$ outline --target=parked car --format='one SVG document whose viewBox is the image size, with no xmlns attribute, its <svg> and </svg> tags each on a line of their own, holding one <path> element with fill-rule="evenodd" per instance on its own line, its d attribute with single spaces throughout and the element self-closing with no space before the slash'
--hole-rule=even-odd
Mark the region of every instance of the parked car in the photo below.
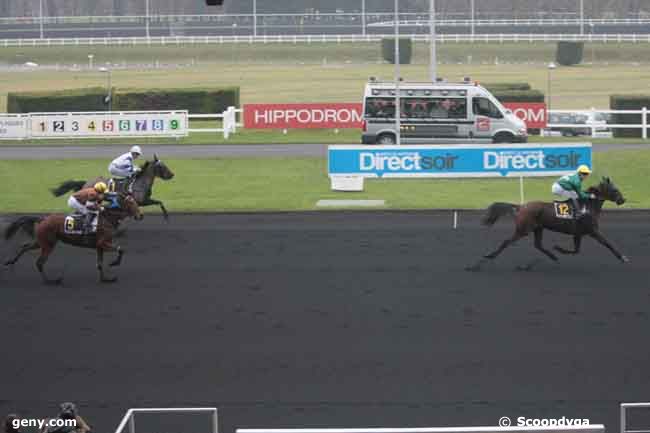
<svg viewBox="0 0 650 433">
<path fill-rule="evenodd" d="M 591 111 L 583 111 L 585 112 L 562 113 L 552 113 L 549 115 L 548 124 L 553 125 L 576 125 L 574 126 L 555 126 L 547 127 L 544 131 L 544 135 L 552 136 L 556 135 L 567 136 L 607 136 L 611 137 L 611 129 L 606 126 L 610 117 L 608 114 Z M 593 135 L 591 125 L 593 125 Z"/>
</svg>

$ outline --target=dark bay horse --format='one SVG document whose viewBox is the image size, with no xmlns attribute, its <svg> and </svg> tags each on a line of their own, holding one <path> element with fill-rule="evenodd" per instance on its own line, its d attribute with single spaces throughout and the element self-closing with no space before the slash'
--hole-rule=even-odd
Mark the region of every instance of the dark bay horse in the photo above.
<svg viewBox="0 0 650 433">
<path fill-rule="evenodd" d="M 466 269 L 472 271 L 478 271 L 486 261 L 495 259 L 502 251 L 515 242 L 531 233 L 534 233 L 534 247 L 556 263 L 559 259 L 554 253 L 544 248 L 542 242 L 544 229 L 567 234 L 573 236 L 574 248 L 570 250 L 557 246 L 553 248 L 561 254 L 579 254 L 582 236 L 590 236 L 606 247 L 620 260 L 624 263 L 629 262 L 628 258 L 620 253 L 601 233 L 599 227 L 599 220 L 604 202 L 610 200 L 621 206 L 625 201 L 623 195 L 609 178 L 603 178 L 599 185 L 589 188 L 587 192 L 596 196 L 586 202 L 588 213 L 580 219 L 556 217 L 555 204 L 535 201 L 526 203 L 522 206 L 508 203 L 494 203 L 488 207 L 487 212 L 482 221 L 483 225 L 491 226 L 502 216 L 510 214 L 515 217 L 515 229 L 513 235 L 508 239 L 504 240 L 496 250 L 484 256 L 482 260 Z M 525 266 L 518 267 L 519 270 L 531 270 L 536 261 Z"/>
<path fill-rule="evenodd" d="M 137 175 L 132 186 L 132 193 L 139 206 L 159 205 L 165 219 L 168 220 L 168 213 L 162 202 L 152 198 L 152 190 L 155 179 L 158 177 L 164 180 L 169 180 L 174 177 L 174 173 L 154 154 L 154 161 L 146 161 L 141 170 Z M 78 191 L 83 188 L 91 187 L 97 182 L 104 182 L 108 184 L 108 180 L 102 176 L 88 182 L 84 181 L 69 180 L 64 182 L 50 191 L 57 197 L 61 196 L 70 191 Z M 123 191 L 110 191 L 120 193 L 130 193 L 125 190 Z"/>
<path fill-rule="evenodd" d="M 134 217 L 139 220 L 144 217 L 133 196 L 129 195 L 118 197 L 119 207 L 106 209 L 100 213 L 97 223 L 97 229 L 95 233 L 81 234 L 69 234 L 65 232 L 64 227 L 67 215 L 61 214 L 52 214 L 44 217 L 22 216 L 13 221 L 5 230 L 4 236 L 6 240 L 11 239 L 21 228 L 35 240 L 25 243 L 13 258 L 5 262 L 5 266 L 13 265 L 28 251 L 40 249 L 40 255 L 36 261 L 36 266 L 45 283 L 58 284 L 62 283 L 62 277 L 54 279 L 48 278 L 44 270 L 44 266 L 58 241 L 78 247 L 95 249 L 97 253 L 97 268 L 99 272 L 100 282 L 115 282 L 117 277 L 109 278 L 104 274 L 103 263 L 104 252 L 115 252 L 118 256 L 109 266 L 119 266 L 121 262 L 124 251 L 121 247 L 113 243 L 113 232 L 121 220 L 127 217 Z"/>
</svg>

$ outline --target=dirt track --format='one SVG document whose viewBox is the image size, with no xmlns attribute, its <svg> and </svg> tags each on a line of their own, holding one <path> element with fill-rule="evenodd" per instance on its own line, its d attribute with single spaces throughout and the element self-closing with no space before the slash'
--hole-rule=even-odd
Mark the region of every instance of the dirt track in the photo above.
<svg viewBox="0 0 650 433">
<path fill-rule="evenodd" d="M 587 418 L 617 431 L 619 401 L 648 401 L 650 390 L 649 302 L 650 216 L 639 213 L 609 213 L 603 219 L 604 231 L 633 261 L 622 266 L 605 249 L 586 239 L 582 256 L 564 258 L 559 266 L 544 261 L 533 273 L 514 272 L 513 268 L 538 255 L 529 238 L 505 253 L 499 261 L 480 273 L 468 273 L 462 268 L 495 246 L 512 228 L 507 220 L 490 229 L 479 227 L 476 215 L 461 214 L 459 230 L 452 230 L 450 213 L 419 212 L 364 213 L 335 212 L 331 213 L 177 216 L 166 226 L 156 215 L 132 227 L 122 243 L 128 250 L 116 286 L 96 284 L 93 252 L 59 247 L 49 265 L 51 273 L 66 273 L 63 287 L 42 287 L 29 255 L 12 270 L 0 270 L 0 337 L 9 349 L 0 356 L 0 414 L 16 411 L 25 416 L 53 415 L 60 400 L 76 401 L 96 432 L 112 432 L 127 408 L 154 406 L 219 406 L 222 432 L 232 433 L 234 427 L 495 425 L 500 416 Z M 17 244 L 0 243 L 0 259 Z M 155 431 L 190 433 L 167 425 Z M 545 241 L 549 246 L 557 236 L 547 235 Z"/>
</svg>

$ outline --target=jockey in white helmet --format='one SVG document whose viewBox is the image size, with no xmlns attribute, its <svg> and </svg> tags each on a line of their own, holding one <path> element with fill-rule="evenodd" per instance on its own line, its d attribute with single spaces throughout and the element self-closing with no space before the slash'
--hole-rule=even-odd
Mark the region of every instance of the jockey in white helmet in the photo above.
<svg viewBox="0 0 650 433">
<path fill-rule="evenodd" d="M 134 160 L 138 158 L 143 152 L 139 146 L 135 145 L 131 147 L 130 151 L 114 159 L 109 165 L 108 170 L 113 177 L 130 178 L 139 172 L 140 168 L 135 164 Z"/>
</svg>

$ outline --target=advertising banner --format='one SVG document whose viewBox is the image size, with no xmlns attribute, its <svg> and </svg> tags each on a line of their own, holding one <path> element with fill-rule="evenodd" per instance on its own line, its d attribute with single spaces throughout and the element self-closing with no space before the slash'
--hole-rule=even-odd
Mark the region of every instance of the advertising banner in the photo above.
<svg viewBox="0 0 650 433">
<path fill-rule="evenodd" d="M 502 103 L 507 108 L 511 110 L 514 114 L 525 122 L 528 129 L 541 129 L 547 127 L 547 118 L 546 103 L 515 102 Z"/>
<path fill-rule="evenodd" d="M 362 103 L 310 103 L 308 104 L 244 104 L 244 128 L 253 128 L 286 129 L 311 128 L 361 128 L 362 122 Z"/>
<path fill-rule="evenodd" d="M 590 143 L 570 144 L 541 144 L 483 145 L 419 146 L 354 146 L 336 145 L 328 147 L 328 172 L 330 176 L 387 177 L 507 177 L 556 176 L 574 172 L 580 164 L 585 164 L 592 168 L 592 151 Z"/>
<path fill-rule="evenodd" d="M 28 125 L 29 117 L 25 114 L 0 114 L 0 139 L 24 139 L 28 137 L 29 130 Z"/>
</svg>

